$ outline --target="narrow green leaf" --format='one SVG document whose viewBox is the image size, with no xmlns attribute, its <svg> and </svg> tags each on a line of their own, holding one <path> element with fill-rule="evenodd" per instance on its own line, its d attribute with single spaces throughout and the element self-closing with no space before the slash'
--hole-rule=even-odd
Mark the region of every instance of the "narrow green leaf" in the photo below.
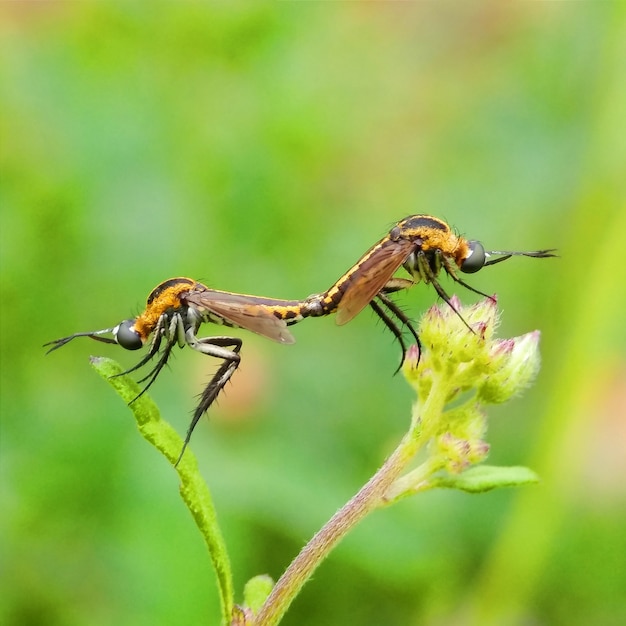
<svg viewBox="0 0 626 626">
<path fill-rule="evenodd" d="M 451 474 L 431 479 L 431 487 L 437 487 L 458 489 L 471 493 L 480 493 L 503 487 L 515 487 L 540 482 L 537 474 L 528 468 L 520 466 L 504 467 L 481 465 L 469 469 L 458 475 Z"/>
<path fill-rule="evenodd" d="M 141 435 L 164 455 L 176 470 L 181 481 L 180 488 L 181 496 L 192 515 L 207 545 L 218 581 L 223 621 L 224 625 L 230 623 L 233 607 L 233 585 L 230 564 L 224 540 L 218 524 L 215 510 L 210 492 L 199 471 L 196 458 L 188 447 L 178 466 L 175 465 L 183 445 L 183 441 L 171 425 L 162 419 L 157 406 L 147 394 L 140 395 L 141 389 L 133 379 L 125 375 L 120 375 L 123 371 L 122 367 L 113 360 L 100 357 L 91 357 L 91 363 L 94 368 L 115 390 L 128 405 L 134 416 Z"/>
</svg>

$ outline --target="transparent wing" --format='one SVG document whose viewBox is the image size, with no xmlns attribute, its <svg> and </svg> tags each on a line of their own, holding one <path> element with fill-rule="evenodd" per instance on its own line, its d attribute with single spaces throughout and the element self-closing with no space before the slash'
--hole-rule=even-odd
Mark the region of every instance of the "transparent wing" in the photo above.
<svg viewBox="0 0 626 626">
<path fill-rule="evenodd" d="M 400 240 L 396 242 L 388 242 L 387 246 L 376 249 L 366 258 L 362 261 L 352 277 L 352 281 L 344 293 L 337 307 L 337 315 L 336 320 L 337 324 L 342 325 L 353 319 L 359 312 L 363 310 L 392 277 L 395 272 L 404 262 L 415 247 L 415 243 L 408 240 Z"/>
<path fill-rule="evenodd" d="M 189 292 L 185 298 L 188 303 L 209 311 L 235 326 L 243 328 L 283 344 L 290 344 L 295 343 L 295 339 L 288 329 L 285 321 L 275 316 L 271 307 L 280 307 L 282 303 L 287 301 L 257 298 L 250 296 L 225 292 L 214 292 L 209 290 L 205 292 Z"/>
</svg>

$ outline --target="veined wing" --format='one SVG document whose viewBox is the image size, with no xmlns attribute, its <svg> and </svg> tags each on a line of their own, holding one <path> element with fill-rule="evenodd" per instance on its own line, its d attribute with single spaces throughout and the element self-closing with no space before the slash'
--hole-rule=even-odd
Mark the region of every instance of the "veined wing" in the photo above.
<svg viewBox="0 0 626 626">
<path fill-rule="evenodd" d="M 376 246 L 358 262 L 349 278 L 350 283 L 343 294 L 337 308 L 336 324 L 342 325 L 353 319 L 360 311 L 364 309 L 389 280 L 406 259 L 415 247 L 415 243 L 405 239 L 401 239 L 397 241 L 386 240 L 382 245 Z"/>
<path fill-rule="evenodd" d="M 209 290 L 188 293 L 185 298 L 187 302 L 201 309 L 205 309 L 224 319 L 234 325 L 251 331 L 280 343 L 287 344 L 295 343 L 295 339 L 288 329 L 285 321 L 275 316 L 272 310 L 272 306 L 280 306 L 281 300 L 275 300 L 267 299 L 268 303 L 274 302 L 274 304 L 265 304 L 259 303 L 260 298 L 227 292 L 213 292 Z"/>
</svg>

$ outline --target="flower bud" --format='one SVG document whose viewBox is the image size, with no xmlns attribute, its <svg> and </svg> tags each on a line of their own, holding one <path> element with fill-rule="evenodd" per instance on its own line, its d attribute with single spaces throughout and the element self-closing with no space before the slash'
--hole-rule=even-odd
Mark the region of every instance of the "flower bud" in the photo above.
<svg viewBox="0 0 626 626">
<path fill-rule="evenodd" d="M 521 391 L 529 385 L 537 374 L 540 364 L 540 356 L 538 347 L 540 335 L 539 331 L 534 331 L 510 340 L 495 342 L 491 349 L 492 360 L 490 364 L 490 371 L 478 391 L 478 400 L 487 403 L 503 403 Z"/>
<path fill-rule="evenodd" d="M 489 445 L 485 442 L 479 439 L 465 439 L 457 437 L 451 433 L 447 432 L 440 436 L 437 442 L 437 449 L 440 454 L 445 457 L 445 468 L 451 473 L 456 474 L 460 473 L 472 465 L 483 461 L 486 457 L 489 451 Z"/>
</svg>

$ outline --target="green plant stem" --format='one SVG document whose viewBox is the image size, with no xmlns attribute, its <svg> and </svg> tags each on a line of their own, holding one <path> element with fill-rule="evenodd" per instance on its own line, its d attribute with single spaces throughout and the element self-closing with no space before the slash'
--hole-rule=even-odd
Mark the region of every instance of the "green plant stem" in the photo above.
<svg viewBox="0 0 626 626">
<path fill-rule="evenodd" d="M 232 575 L 226 546 L 217 521 L 217 517 L 210 492 L 198 469 L 197 461 L 188 447 L 181 461 L 176 465 L 183 444 L 182 440 L 173 428 L 161 418 L 158 408 L 147 394 L 139 395 L 142 389 L 128 376 L 120 375 L 123 371 L 120 365 L 111 359 L 92 357 L 91 363 L 94 368 L 117 392 L 128 405 L 134 416 L 141 435 L 167 458 L 177 471 L 180 479 L 180 494 L 193 517 L 206 543 L 218 581 L 223 624 L 230 623 L 234 601 Z"/>
<path fill-rule="evenodd" d="M 332 549 L 357 523 L 376 507 L 388 489 L 417 450 L 419 443 L 409 436 L 405 436 L 400 445 L 385 462 L 378 471 L 354 497 L 331 518 L 327 523 L 310 541 L 292 562 L 276 584 L 254 622 L 256 626 L 272 626 L 278 623 L 301 588 Z"/>
<path fill-rule="evenodd" d="M 444 461 L 437 457 L 430 458 L 407 474 L 398 478 L 390 487 L 384 496 L 385 504 L 390 505 L 403 498 L 431 488 L 434 486 L 428 479 L 445 465 Z"/>
<path fill-rule="evenodd" d="M 373 510 L 386 504 L 386 495 L 401 473 L 429 438 L 443 411 L 447 390 L 447 386 L 442 378 L 437 378 L 424 404 L 416 404 L 410 428 L 397 447 L 374 475 L 347 504 L 343 506 L 309 542 L 292 562 L 276 584 L 254 621 L 254 626 L 273 626 L 278 623 L 298 593 L 324 559 L 349 531 Z M 430 425 L 427 431 L 423 427 L 424 423 Z"/>
</svg>

